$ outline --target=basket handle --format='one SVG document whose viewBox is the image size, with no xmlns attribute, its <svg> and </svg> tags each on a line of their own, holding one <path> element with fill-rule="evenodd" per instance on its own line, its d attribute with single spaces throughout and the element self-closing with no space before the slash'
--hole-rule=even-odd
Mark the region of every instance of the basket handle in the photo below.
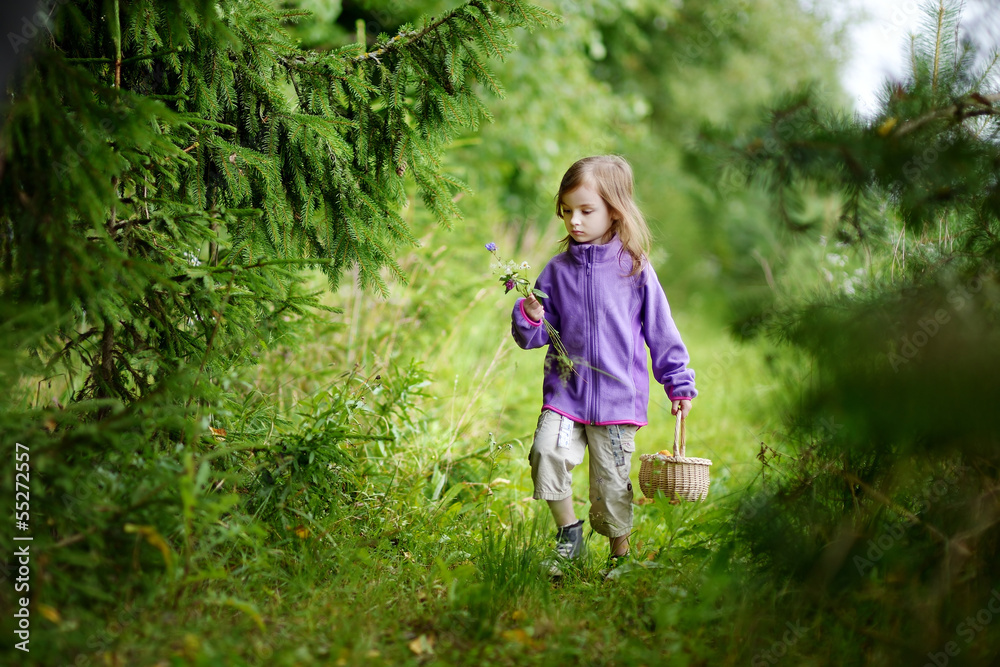
<svg viewBox="0 0 1000 667">
<path fill-rule="evenodd" d="M 678 409 L 674 432 L 673 457 L 685 457 L 685 452 L 686 436 L 684 419 L 682 411 Z"/>
</svg>

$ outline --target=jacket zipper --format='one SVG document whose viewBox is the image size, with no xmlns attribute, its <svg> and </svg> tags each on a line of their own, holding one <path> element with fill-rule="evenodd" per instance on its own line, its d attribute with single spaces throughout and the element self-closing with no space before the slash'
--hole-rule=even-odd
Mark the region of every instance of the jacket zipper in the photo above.
<svg viewBox="0 0 1000 667">
<path fill-rule="evenodd" d="M 587 275 L 590 312 L 594 314 L 591 330 L 591 346 L 593 363 L 590 395 L 591 401 L 591 425 L 596 425 L 596 416 L 598 405 L 598 393 L 597 389 L 598 375 L 594 370 L 600 367 L 598 357 L 599 352 L 597 331 L 598 321 L 594 293 L 593 274 L 594 254 L 597 250 L 591 245 L 588 251 Z"/>
</svg>

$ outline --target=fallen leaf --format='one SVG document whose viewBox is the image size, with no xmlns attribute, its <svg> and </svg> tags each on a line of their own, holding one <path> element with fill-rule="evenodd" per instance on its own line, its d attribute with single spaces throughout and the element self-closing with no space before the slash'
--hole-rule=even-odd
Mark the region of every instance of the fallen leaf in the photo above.
<svg viewBox="0 0 1000 667">
<path fill-rule="evenodd" d="M 525 645 L 531 644 L 531 638 L 523 628 L 516 628 L 503 631 L 500 635 L 506 640 Z"/>
<path fill-rule="evenodd" d="M 420 656 L 433 653 L 434 640 L 433 636 L 429 637 L 424 634 L 422 634 L 408 643 L 408 648 L 416 655 Z"/>
<path fill-rule="evenodd" d="M 39 603 L 37 607 L 40 613 L 47 619 L 52 622 L 57 624 L 61 622 L 61 617 L 58 611 L 54 608 L 48 605 Z"/>
</svg>

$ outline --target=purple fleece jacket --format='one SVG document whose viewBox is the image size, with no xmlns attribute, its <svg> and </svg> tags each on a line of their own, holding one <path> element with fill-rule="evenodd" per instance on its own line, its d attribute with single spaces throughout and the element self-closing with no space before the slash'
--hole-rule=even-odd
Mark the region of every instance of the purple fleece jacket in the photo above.
<svg viewBox="0 0 1000 667">
<path fill-rule="evenodd" d="M 650 349 L 654 377 L 665 389 L 670 400 L 695 398 L 694 371 L 688 368 L 689 356 L 671 315 L 665 294 L 652 267 L 647 262 L 640 274 L 628 278 L 632 260 L 617 237 L 603 245 L 570 243 L 568 251 L 553 257 L 538 276 L 535 286 L 550 297 L 540 300 L 545 309 L 545 319 L 555 327 L 577 370 L 565 383 L 559 377 L 554 362 L 555 350 L 549 346 L 543 386 L 543 406 L 580 423 L 647 425 L 649 378 L 644 343 Z M 545 327 L 527 317 L 523 304 L 524 299 L 518 299 L 512 313 L 512 335 L 522 349 L 546 346 L 550 341 Z"/>
</svg>

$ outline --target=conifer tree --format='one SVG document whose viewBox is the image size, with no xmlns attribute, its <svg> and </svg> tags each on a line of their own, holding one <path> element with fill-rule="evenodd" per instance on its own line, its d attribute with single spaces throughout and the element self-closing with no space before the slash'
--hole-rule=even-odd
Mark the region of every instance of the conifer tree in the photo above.
<svg viewBox="0 0 1000 667">
<path fill-rule="evenodd" d="M 510 53 L 514 28 L 542 26 L 554 16 L 521 0 L 474 0 L 385 36 L 325 51 L 300 50 L 285 27 L 308 17 L 294 8 L 279 10 L 260 0 L 78 0 L 54 5 L 51 20 L 10 87 L 0 139 L 0 378 L 11 391 L 0 402 L 1 450 L 30 442 L 39 479 L 32 511 L 49 522 L 41 548 L 48 548 L 53 598 L 93 597 L 117 566 L 81 578 L 79 567 L 98 553 L 113 560 L 131 552 L 121 525 L 143 525 L 149 543 L 169 553 L 162 535 L 182 535 L 189 555 L 208 467 L 192 458 L 215 446 L 206 426 L 225 428 L 224 406 L 242 402 L 226 385 L 231 372 L 289 333 L 318 306 L 317 295 L 302 291 L 301 270 L 318 267 L 334 287 L 353 268 L 363 286 L 384 294 L 388 288 L 384 275 L 406 280 L 393 255 L 415 241 L 400 211 L 416 193 L 443 225 L 458 217 L 452 198 L 466 187 L 442 168 L 441 154 L 449 139 L 490 119 L 480 95 L 503 92 L 487 61 Z M 258 436 L 249 431 L 226 440 L 234 448 Z M 178 495 L 178 474 L 189 474 L 194 486 Z"/>
<path fill-rule="evenodd" d="M 808 189 L 838 199 L 841 209 L 830 238 L 857 259 L 865 276 L 852 288 L 777 299 L 763 315 L 771 334 L 809 354 L 810 374 L 799 387 L 786 436 L 797 447 L 785 448 L 776 483 L 744 506 L 736 526 L 758 579 L 768 591 L 798 589 L 781 603 L 790 615 L 803 614 L 833 637 L 872 628 L 865 643 L 825 645 L 847 664 L 880 656 L 892 664 L 927 662 L 986 601 L 999 575 L 1000 505 L 996 499 L 1000 354 L 997 261 L 1000 256 L 1000 188 L 995 173 L 1000 160 L 1000 80 L 996 47 L 978 49 L 960 24 L 961 5 L 943 0 L 927 4 L 926 25 L 912 43 L 910 76 L 885 84 L 879 114 L 871 119 L 849 118 L 821 107 L 806 93 L 773 110 L 767 125 L 735 145 L 742 167 L 771 193 L 775 220 L 805 245 L 831 230 L 796 223 L 794 207 Z M 988 664 L 996 648 L 986 640 L 960 649 L 967 664 Z M 776 276 L 779 287 L 803 276 Z"/>
</svg>

